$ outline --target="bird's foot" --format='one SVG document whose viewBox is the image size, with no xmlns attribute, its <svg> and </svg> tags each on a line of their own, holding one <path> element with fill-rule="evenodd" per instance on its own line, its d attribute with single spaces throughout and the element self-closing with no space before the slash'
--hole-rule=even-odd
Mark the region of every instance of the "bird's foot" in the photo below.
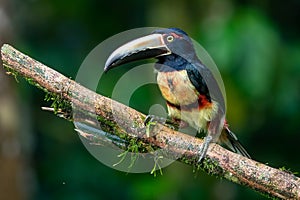
<svg viewBox="0 0 300 200">
<path fill-rule="evenodd" d="M 147 115 L 144 121 L 144 125 L 146 126 L 152 123 L 160 123 L 164 124 L 166 120 L 165 118 L 160 117 L 153 115 Z"/>
<path fill-rule="evenodd" d="M 201 162 L 205 156 L 207 152 L 209 145 L 210 144 L 212 140 L 212 136 L 206 136 L 205 138 L 204 136 L 204 140 L 203 143 L 200 148 L 199 153 L 200 156 L 199 157 L 198 162 Z"/>
<path fill-rule="evenodd" d="M 152 125 L 156 123 L 159 123 L 165 125 L 170 128 L 174 130 L 175 130 L 181 127 L 182 122 L 179 120 L 172 119 L 168 119 L 161 117 L 160 117 L 153 115 L 147 115 L 144 121 L 144 125 L 147 126 Z"/>
<path fill-rule="evenodd" d="M 164 118 L 153 115 L 147 115 L 144 121 L 144 125 L 146 128 L 146 133 L 147 137 L 150 137 L 151 134 L 150 134 L 152 131 L 151 126 L 155 126 L 158 123 L 165 124 L 166 119 Z"/>
</svg>

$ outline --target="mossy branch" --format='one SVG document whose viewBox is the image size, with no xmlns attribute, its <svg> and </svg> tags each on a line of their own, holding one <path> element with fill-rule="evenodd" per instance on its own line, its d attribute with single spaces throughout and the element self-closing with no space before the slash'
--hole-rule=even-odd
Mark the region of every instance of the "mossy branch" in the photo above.
<svg viewBox="0 0 300 200">
<path fill-rule="evenodd" d="M 113 142 L 121 147 L 125 140 L 129 143 L 130 138 L 138 138 L 141 142 L 140 147 L 145 149 L 154 148 L 160 148 L 165 150 L 171 158 L 176 158 L 180 161 L 190 165 L 198 166 L 199 148 L 203 142 L 202 140 L 176 131 L 162 125 L 158 124 L 151 130 L 153 137 L 146 137 L 149 133 L 147 128 L 144 124 L 145 115 L 133 109 L 94 92 L 69 79 L 56 71 L 25 55 L 9 45 L 5 44 L 1 50 L 3 65 L 9 75 L 21 76 L 50 95 L 50 99 L 55 101 L 55 105 L 53 111 L 60 116 L 73 120 L 79 123 L 86 123 L 100 129 L 104 134 L 100 136 L 85 132 L 79 128 L 78 132 L 83 136 L 92 141 L 107 143 Z M 253 160 L 251 160 L 229 151 L 216 144 L 211 144 L 206 157 L 200 165 L 205 171 L 213 175 L 224 178 L 236 183 L 244 185 L 274 198 L 291 199 L 300 199 L 300 179 L 291 173 L 278 169 L 273 168 Z"/>
</svg>

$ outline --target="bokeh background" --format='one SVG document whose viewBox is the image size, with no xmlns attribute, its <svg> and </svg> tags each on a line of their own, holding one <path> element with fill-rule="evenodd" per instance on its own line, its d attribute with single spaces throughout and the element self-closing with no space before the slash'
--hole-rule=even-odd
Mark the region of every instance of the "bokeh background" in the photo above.
<svg viewBox="0 0 300 200">
<path fill-rule="evenodd" d="M 75 77 L 77 71 L 87 54 L 102 41 L 115 34 L 129 29 L 148 26 L 161 27 L 179 27 L 185 30 L 207 50 L 219 68 L 225 85 L 227 94 L 228 120 L 232 128 L 254 159 L 275 167 L 284 167 L 294 172 L 300 171 L 299 147 L 300 95 L 300 28 L 299 24 L 300 14 L 300 1 L 296 0 L 281 1 L 277 0 L 236 0 L 220 1 L 216 0 L 164 1 L 114 0 L 110 1 L 82 0 L 0 0 L 0 44 L 9 43 L 34 58 L 52 67 L 69 77 Z M 50 106 L 44 99 L 44 93 L 20 79 L 18 83 L 0 69 L 0 199 L 70 199 L 74 200 L 87 199 L 218 199 L 266 199 L 251 189 L 218 179 L 199 171 L 196 177 L 191 166 L 176 162 L 163 170 L 163 176 L 154 177 L 149 174 L 133 174 L 116 171 L 104 165 L 90 155 L 81 142 L 72 123 L 59 118 L 50 113 L 41 110 L 40 106 Z M 136 102 L 133 98 L 132 106 L 146 113 L 143 105 L 155 100 L 157 96 L 144 92 L 135 94 Z M 100 87 L 110 87 L 108 82 Z"/>
</svg>

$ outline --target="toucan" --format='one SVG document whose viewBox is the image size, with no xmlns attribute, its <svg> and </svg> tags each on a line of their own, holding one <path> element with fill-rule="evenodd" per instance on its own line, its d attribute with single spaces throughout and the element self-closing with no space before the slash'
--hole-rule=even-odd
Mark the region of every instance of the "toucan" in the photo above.
<svg viewBox="0 0 300 200">
<path fill-rule="evenodd" d="M 199 149 L 199 162 L 205 157 L 208 147 L 211 142 L 225 144 L 229 149 L 246 157 L 250 158 L 250 156 L 241 144 L 233 132 L 229 129 L 225 119 L 225 103 L 224 96 L 216 79 L 212 72 L 198 57 L 191 39 L 186 32 L 178 28 L 168 28 L 164 29 L 159 29 L 154 31 L 148 35 L 135 39 L 121 46 L 112 52 L 105 63 L 104 71 L 106 72 L 115 67 L 131 62 L 144 59 L 156 58 L 157 60 L 154 66 L 157 76 L 157 83 L 163 97 L 166 101 L 168 113 L 168 116 L 175 121 L 179 120 L 187 124 L 200 132 L 203 131 L 207 134 L 204 138 L 204 142 Z"/>
</svg>

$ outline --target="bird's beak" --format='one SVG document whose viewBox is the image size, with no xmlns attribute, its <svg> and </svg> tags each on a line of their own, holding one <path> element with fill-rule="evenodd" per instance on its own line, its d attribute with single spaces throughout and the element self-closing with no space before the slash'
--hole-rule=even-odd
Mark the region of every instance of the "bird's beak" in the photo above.
<svg viewBox="0 0 300 200">
<path fill-rule="evenodd" d="M 154 58 L 160 56 L 171 54 L 171 52 L 165 43 L 162 34 L 155 34 L 157 33 L 149 35 L 133 40 L 121 46 L 114 51 L 108 58 L 105 64 L 104 72 L 105 70 L 105 72 L 109 70 L 114 67 L 127 63 L 134 61 L 150 58 Z"/>
</svg>

